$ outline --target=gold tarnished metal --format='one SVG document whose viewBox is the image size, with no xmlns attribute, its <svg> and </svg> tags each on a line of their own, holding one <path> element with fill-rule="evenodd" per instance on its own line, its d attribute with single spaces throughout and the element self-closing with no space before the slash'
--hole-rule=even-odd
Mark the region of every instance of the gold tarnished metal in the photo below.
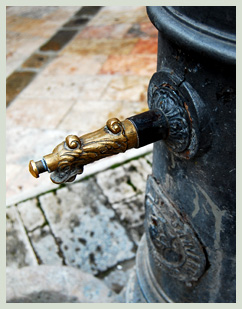
<svg viewBox="0 0 242 309">
<path fill-rule="evenodd" d="M 51 154 L 44 156 L 43 159 L 47 168 L 40 171 L 32 159 L 29 164 L 30 173 L 37 178 L 40 172 L 48 170 L 51 174 L 50 178 L 53 182 L 58 184 L 73 181 L 76 177 L 77 174 L 81 174 L 83 171 L 83 166 L 105 157 L 111 156 L 125 151 L 129 149 L 138 147 L 138 136 L 135 128 L 131 121 L 127 119 L 122 122 L 116 118 L 113 118 L 108 120 L 104 127 L 94 132 L 86 134 L 80 137 L 74 135 L 70 135 L 66 137 L 65 141 L 56 146 Z"/>
<path fill-rule="evenodd" d="M 39 176 L 39 172 L 37 168 L 36 164 L 32 159 L 29 163 L 29 170 L 32 175 L 36 178 L 40 177 Z"/>
</svg>

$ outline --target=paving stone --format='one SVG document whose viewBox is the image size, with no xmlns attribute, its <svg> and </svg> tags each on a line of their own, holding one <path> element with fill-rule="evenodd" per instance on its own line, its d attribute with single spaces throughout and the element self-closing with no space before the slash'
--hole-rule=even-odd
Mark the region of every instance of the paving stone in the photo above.
<svg viewBox="0 0 242 309">
<path fill-rule="evenodd" d="M 7 56 L 6 65 L 6 78 L 10 76 L 18 67 L 20 67 L 23 62 L 26 58 L 26 55 L 20 54 L 17 53 L 19 52 L 15 52 L 15 53 L 9 55 L 11 56 Z"/>
<path fill-rule="evenodd" d="M 103 64 L 106 60 L 108 56 L 102 55 L 83 56 L 77 55 L 70 55 L 58 55 L 42 72 L 43 75 L 53 75 L 57 76 L 61 74 L 68 75 L 84 75 L 84 76 L 97 74 Z"/>
<path fill-rule="evenodd" d="M 60 26 L 60 23 L 51 18 L 43 19 L 37 19 L 18 16 L 19 17 L 13 16 L 7 16 L 7 30 L 10 31 L 19 32 L 25 34 L 31 35 L 33 37 L 50 38 L 57 30 Z"/>
<path fill-rule="evenodd" d="M 46 266 L 42 265 L 37 267 L 27 267 L 17 270 L 7 269 L 6 278 L 6 302 L 9 303 L 106 303 L 115 302 L 115 294 L 101 281 L 89 274 L 80 271 L 71 267 L 57 266 Z"/>
<path fill-rule="evenodd" d="M 124 225 L 131 236 L 133 240 L 137 246 L 144 232 L 144 218 L 145 214 L 144 201 L 145 196 L 144 193 L 135 196 L 129 199 L 126 199 L 121 202 L 116 203 L 112 204 L 112 208 L 114 209 L 120 220 L 122 224 L 123 225 Z"/>
<path fill-rule="evenodd" d="M 131 53 L 136 55 L 137 54 L 152 54 L 157 55 L 158 47 L 158 38 L 148 38 L 146 39 L 140 39 L 136 44 L 134 48 Z"/>
<path fill-rule="evenodd" d="M 145 7 L 127 6 L 106 6 L 93 18 L 89 24 L 90 25 L 106 25 L 111 24 L 130 23 L 141 23 L 149 21 L 146 11 Z"/>
<path fill-rule="evenodd" d="M 61 244 L 60 246 L 64 256 L 66 264 L 82 269 L 84 271 L 95 274 L 105 271 L 111 267 L 122 261 L 132 259 L 135 255 L 133 251 L 133 244 L 127 236 L 125 230 L 115 219 L 115 212 L 111 209 L 107 208 L 108 202 L 100 190 L 95 183 L 93 178 L 70 186 L 56 191 L 56 196 L 52 193 L 40 196 L 41 205 L 54 234 Z"/>
<path fill-rule="evenodd" d="M 23 202 L 18 204 L 17 208 L 23 221 L 25 228 L 29 231 L 31 231 L 36 228 L 43 225 L 45 223 L 45 219 L 41 211 L 38 207 L 37 205 L 38 202 L 36 198 Z"/>
<path fill-rule="evenodd" d="M 34 77 L 37 74 L 34 72 L 14 72 L 14 73 L 10 75 L 7 79 L 6 84 L 6 101 L 7 107 L 13 99 L 27 86 Z"/>
<path fill-rule="evenodd" d="M 64 73 L 60 75 L 48 75 L 44 74 L 38 75 L 34 81 L 20 94 L 18 98 L 39 98 L 43 99 L 46 98 L 54 100 L 58 99 L 63 100 L 73 100 L 77 99 L 88 100 L 98 100 L 101 96 L 111 79 L 111 76 L 106 75 L 86 76 L 85 75 L 76 77 L 75 75 L 65 75 Z"/>
<path fill-rule="evenodd" d="M 75 102 L 74 100 L 65 100 L 52 98 L 43 98 L 39 97 L 33 98 L 24 98 L 18 97 L 9 107 L 6 112 L 8 125 L 13 127 L 20 126 L 23 122 L 23 118 L 25 121 L 25 128 L 29 128 L 50 129 L 54 129 L 61 123 L 63 119 Z M 52 147 L 54 148 L 57 144 L 53 144 Z M 66 129 L 71 129 L 74 127 L 70 127 Z"/>
<path fill-rule="evenodd" d="M 109 87 L 107 87 L 101 98 L 103 100 L 117 101 L 121 100 L 127 100 L 131 101 L 140 102 L 147 102 L 147 89 L 150 77 L 148 76 L 126 75 L 115 75 L 112 79 L 109 84 Z"/>
<path fill-rule="evenodd" d="M 24 17 L 41 19 L 42 18 L 59 9 L 58 8 L 57 6 L 34 6 L 36 7 L 30 6 L 13 6 L 9 8 L 8 9 L 7 14 L 10 15 L 20 16 Z"/>
<path fill-rule="evenodd" d="M 7 164 L 8 168 L 6 170 L 6 179 L 7 177 L 6 186 L 6 191 L 7 205 L 9 206 L 15 204 L 16 202 L 15 200 L 9 201 L 9 198 L 17 196 L 23 192 L 26 188 L 26 182 L 24 182 L 23 175 L 25 176 L 23 172 L 24 172 L 24 167 L 20 164 Z M 17 202 L 24 200 L 30 196 L 26 196 L 28 197 L 22 198 L 17 200 Z M 31 188 L 33 191 L 33 182 Z M 12 172 L 9 171 L 12 170 Z M 27 175 L 27 170 L 26 173 Z"/>
<path fill-rule="evenodd" d="M 61 52 L 61 54 L 66 54 L 66 53 L 82 55 L 110 55 L 115 54 L 126 55 L 130 54 L 138 40 L 139 39 L 133 38 L 128 38 L 120 40 L 121 39 L 109 39 L 103 38 L 95 40 L 91 39 L 78 39 L 76 36 Z"/>
<path fill-rule="evenodd" d="M 130 176 L 125 170 L 123 166 L 120 166 L 114 169 L 110 169 L 101 173 L 100 173 L 96 176 L 97 182 L 100 187 L 111 204 L 117 202 L 118 202 L 133 196 L 136 195 L 136 191 L 130 182 Z"/>
<path fill-rule="evenodd" d="M 111 76 L 105 75 L 98 75 L 94 76 L 90 75 L 92 76 L 79 76 L 77 80 L 79 85 L 82 84 L 83 88 L 81 89 L 83 90 L 78 93 L 77 100 L 82 100 L 83 102 L 93 100 L 100 100 L 101 96 L 104 91 L 108 86 L 111 79 Z"/>
<path fill-rule="evenodd" d="M 66 27 L 82 27 L 86 25 L 89 20 L 89 18 L 83 17 L 79 17 L 81 18 L 72 19 L 62 26 L 65 28 Z"/>
<path fill-rule="evenodd" d="M 73 14 L 80 10 L 81 7 L 79 6 L 58 6 L 58 8 L 57 6 L 58 10 L 57 12 L 61 11 L 65 11 L 66 12 L 71 16 L 73 16 Z"/>
<path fill-rule="evenodd" d="M 49 15 L 43 18 L 47 19 L 52 20 L 59 24 L 59 26 L 62 26 L 69 18 L 73 16 L 73 14 L 79 10 L 80 8 L 80 6 L 59 6 L 56 8 L 58 8 L 57 10 L 49 14 Z"/>
<path fill-rule="evenodd" d="M 86 6 L 82 7 L 78 12 L 76 12 L 75 16 L 85 16 L 83 15 L 91 17 L 98 13 L 102 7 L 100 6 Z"/>
<path fill-rule="evenodd" d="M 70 41 L 77 32 L 77 30 L 67 30 L 69 31 L 64 30 L 60 30 L 45 44 L 40 47 L 40 50 L 43 51 L 58 51 L 65 45 Z"/>
<path fill-rule="evenodd" d="M 130 24 L 114 24 L 116 25 L 92 26 L 88 26 L 83 29 L 75 38 L 76 40 L 81 39 L 99 39 L 106 38 L 113 39 L 117 38 L 121 39 L 123 38 L 130 27 Z"/>
<path fill-rule="evenodd" d="M 11 183 L 16 177 L 16 175 L 20 174 L 20 172 L 22 169 L 21 165 L 17 164 L 13 164 L 10 162 L 9 161 L 7 165 L 6 163 L 6 186 L 11 185 Z M 20 186 L 22 185 L 20 184 L 19 184 Z"/>
<path fill-rule="evenodd" d="M 37 265 L 37 261 L 24 229 L 20 218 L 14 205 L 6 209 L 6 266 L 14 269 L 19 268 L 26 266 Z"/>
<path fill-rule="evenodd" d="M 63 260 L 59 253 L 59 249 L 51 232 L 49 226 L 45 225 L 43 228 L 39 228 L 29 233 L 29 236 L 31 240 L 31 242 L 37 255 L 41 262 L 41 263 L 49 265 L 62 265 L 63 261 Z"/>
<path fill-rule="evenodd" d="M 7 30 L 6 35 L 6 40 L 7 38 L 6 45 L 6 76 L 9 76 L 14 70 L 18 69 L 25 60 L 31 54 L 42 44 L 43 44 L 46 39 L 44 38 L 32 36 L 32 35 L 24 33 L 15 32 Z M 25 53 L 27 49 L 28 53 Z"/>
<path fill-rule="evenodd" d="M 11 31 L 7 28 L 6 37 L 6 56 L 8 62 L 11 57 L 13 57 L 15 53 L 19 56 L 20 55 L 24 55 L 24 60 L 42 44 L 44 43 L 45 39 L 37 36 L 37 37 L 27 33 L 23 33 L 19 32 Z M 26 53 L 26 50 L 28 50 L 28 53 Z"/>
<path fill-rule="evenodd" d="M 145 108 L 146 104 L 135 102 L 125 102 L 119 101 L 113 102 L 109 101 L 93 100 L 94 101 L 89 100 L 84 102 L 83 100 L 77 100 L 76 102 L 59 125 L 58 126 L 59 129 L 72 129 L 75 134 L 81 135 L 85 133 L 89 133 L 101 128 L 106 125 L 107 120 L 114 117 L 120 119 L 121 121 L 130 116 L 142 112 Z"/>
<path fill-rule="evenodd" d="M 47 191 L 52 190 L 57 188 L 56 184 L 52 183 L 50 180 L 48 173 L 41 175 L 41 178 L 35 179 L 30 173 L 28 167 L 28 162 L 31 158 L 40 158 L 43 156 L 33 156 L 28 160 L 28 158 L 22 154 L 24 156 L 19 160 L 25 160 L 27 161 L 24 166 L 22 163 L 19 165 L 19 169 L 15 169 L 11 181 L 10 179 L 6 185 L 7 194 L 6 192 L 7 205 L 11 205 L 30 198 Z"/>
<path fill-rule="evenodd" d="M 136 55 L 132 54 L 128 55 L 111 55 L 102 67 L 99 73 L 102 74 L 114 74 L 131 75 L 148 76 L 152 76 L 156 69 L 157 57 L 156 55 L 146 54 L 135 54 Z"/>
<path fill-rule="evenodd" d="M 51 56 L 39 54 L 34 54 L 30 56 L 22 65 L 23 68 L 36 68 L 38 69 L 42 67 L 49 61 L 50 57 Z"/>
<path fill-rule="evenodd" d="M 137 160 L 133 160 L 123 166 L 126 173 L 129 175 L 130 179 L 130 183 L 134 188 L 137 193 L 144 192 L 145 192 L 146 188 L 146 181 L 149 174 L 151 174 L 152 170 L 151 166 L 150 165 L 146 160 L 145 158 L 140 158 Z"/>
<path fill-rule="evenodd" d="M 151 173 L 151 167 L 143 157 L 138 160 L 134 160 L 122 166 L 112 169 L 110 169 L 99 174 L 96 177 L 98 185 L 101 187 L 104 193 L 109 199 L 110 203 L 114 203 L 132 197 L 138 193 L 145 192 L 146 184 L 146 180 L 147 176 Z"/>
</svg>

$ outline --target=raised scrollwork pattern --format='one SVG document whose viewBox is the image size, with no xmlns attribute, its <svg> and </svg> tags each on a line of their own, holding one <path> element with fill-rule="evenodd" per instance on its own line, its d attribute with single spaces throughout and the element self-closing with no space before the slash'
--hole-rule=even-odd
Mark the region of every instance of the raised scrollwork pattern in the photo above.
<svg viewBox="0 0 242 309">
<path fill-rule="evenodd" d="M 122 129 L 122 123 L 118 120 L 120 119 L 114 118 L 112 118 L 108 120 L 106 124 L 108 129 L 114 134 L 115 134 L 119 133 Z"/>
<path fill-rule="evenodd" d="M 181 152 L 185 150 L 189 144 L 190 140 L 189 123 L 184 105 L 181 98 L 169 84 L 163 84 L 159 86 L 154 86 L 152 90 L 152 108 L 158 108 L 162 110 L 166 117 L 169 124 L 169 135 L 166 141 L 167 146 L 175 152 Z"/>
<path fill-rule="evenodd" d="M 91 163 L 105 157 L 111 156 L 127 150 L 136 146 L 137 142 L 136 132 L 130 121 L 126 120 L 122 122 L 116 118 L 109 119 L 105 126 L 99 130 L 79 137 L 75 135 L 70 135 L 66 137 L 65 141 L 56 146 L 51 154 L 44 156 L 43 160 L 51 173 L 50 179 L 56 184 L 73 181 L 77 175 L 82 173 L 84 165 Z"/>
<path fill-rule="evenodd" d="M 149 247 L 149 251 L 159 268 L 168 272 L 170 276 L 174 277 L 180 281 L 184 282 L 187 286 L 191 286 L 193 281 L 195 282 L 204 274 L 207 262 L 203 247 L 200 242 L 195 233 L 187 221 L 182 216 L 172 204 L 163 192 L 161 186 L 156 181 L 154 177 L 149 176 L 147 183 L 147 190 L 145 202 L 146 208 L 146 227 Z"/>
<path fill-rule="evenodd" d="M 66 144 L 69 148 L 74 149 L 75 149 L 81 146 L 81 142 L 78 136 L 74 135 L 68 135 L 66 138 Z"/>
</svg>

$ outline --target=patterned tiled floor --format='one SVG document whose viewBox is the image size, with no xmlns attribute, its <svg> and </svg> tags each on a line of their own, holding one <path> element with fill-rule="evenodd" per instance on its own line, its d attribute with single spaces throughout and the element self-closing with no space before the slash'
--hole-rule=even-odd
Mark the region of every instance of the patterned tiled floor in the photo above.
<svg viewBox="0 0 242 309">
<path fill-rule="evenodd" d="M 29 7 L 8 7 L 6 12 L 7 18 L 7 114 L 6 125 L 7 153 L 6 161 L 7 185 L 7 199 L 21 198 L 36 191 L 52 188 L 48 175 L 41 175 L 40 179 L 35 179 L 29 174 L 28 163 L 30 159 L 38 160 L 48 153 L 69 134 L 82 134 L 98 129 L 103 126 L 108 118 L 117 117 L 121 120 L 134 114 L 147 110 L 146 94 L 149 81 L 156 68 L 157 38 L 157 31 L 148 19 L 145 7 Z"/>
</svg>

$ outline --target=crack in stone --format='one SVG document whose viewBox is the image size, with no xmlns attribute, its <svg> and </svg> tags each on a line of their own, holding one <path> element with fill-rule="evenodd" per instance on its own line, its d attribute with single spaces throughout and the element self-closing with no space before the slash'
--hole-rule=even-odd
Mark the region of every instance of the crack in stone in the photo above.
<svg viewBox="0 0 242 309">
<path fill-rule="evenodd" d="M 130 228 L 129 228 L 125 225 L 124 225 L 117 212 L 112 206 L 108 198 L 105 194 L 102 189 L 97 182 L 96 176 L 95 178 L 94 176 L 94 180 L 96 184 L 101 191 L 103 195 L 106 199 L 107 200 L 107 204 L 104 206 L 106 207 L 113 210 L 114 214 L 114 218 L 113 216 L 112 221 L 117 221 L 124 229 L 127 235 L 129 240 L 131 241 L 133 245 L 133 249 L 131 251 L 134 253 L 136 253 L 138 247 L 137 246 L 130 232 Z M 125 198 L 121 200 L 120 199 L 119 203 L 122 203 L 123 200 L 123 203 L 126 199 Z M 138 196 L 139 194 L 135 195 Z"/>
<path fill-rule="evenodd" d="M 37 198 L 38 204 L 41 211 L 45 219 L 46 225 L 48 225 L 50 232 L 50 233 L 53 237 L 56 245 L 58 249 L 57 253 L 60 258 L 62 259 L 62 263 L 63 265 L 67 265 L 64 254 L 61 248 L 61 243 L 62 243 L 58 237 L 56 237 L 50 225 L 43 209 L 41 206 L 41 204 L 39 198 Z M 59 204 L 58 197 L 57 199 L 56 191 L 52 193 L 55 195 L 58 204 Z"/>
<path fill-rule="evenodd" d="M 37 262 L 39 265 L 43 264 L 43 262 L 37 252 L 34 247 L 31 239 L 29 235 L 29 233 L 27 229 L 24 224 L 23 220 L 19 211 L 17 205 L 15 206 L 21 221 L 25 232 L 28 239 L 31 247 L 36 258 Z M 38 202 L 38 199 L 37 200 Z"/>
</svg>

